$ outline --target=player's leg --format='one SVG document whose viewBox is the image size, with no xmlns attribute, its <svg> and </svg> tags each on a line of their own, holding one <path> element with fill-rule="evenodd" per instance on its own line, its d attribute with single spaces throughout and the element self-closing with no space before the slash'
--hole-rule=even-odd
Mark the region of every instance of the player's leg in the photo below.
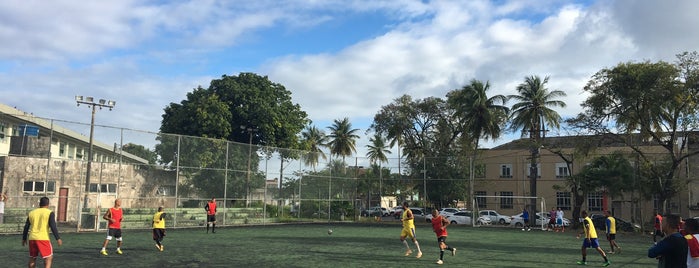
<svg viewBox="0 0 699 268">
<path fill-rule="evenodd" d="M 52 264 L 53 255 L 50 256 L 43 259 L 44 261 L 44 267 L 47 268 L 51 268 Z"/>
<path fill-rule="evenodd" d="M 411 228 L 410 236 L 412 240 L 416 247 L 418 254 L 417 252 L 416 258 L 421 258 L 422 254 L 419 244 L 418 240 L 416 238 L 415 232 L 415 228 Z"/>
<path fill-rule="evenodd" d="M 29 258 L 28 267 L 32 268 L 36 267 L 36 258 L 38 257 L 39 251 L 37 245 L 36 245 L 34 240 L 30 240 L 28 241 L 29 253 Z"/>
<path fill-rule="evenodd" d="M 409 235 L 409 231 L 405 228 L 403 228 L 401 232 L 400 239 L 400 240 L 404 245 L 406 248 L 405 256 L 409 256 L 412 252 L 406 239 L 405 238 Z"/>
<path fill-rule="evenodd" d="M 115 232 L 115 239 L 117 242 L 117 248 L 116 253 L 118 254 L 122 254 L 121 248 L 123 243 L 123 239 L 121 229 L 116 229 Z"/>
<path fill-rule="evenodd" d="M 598 239 L 591 239 L 592 241 L 592 247 L 596 249 L 596 250 L 603 258 L 604 262 L 603 266 L 607 266 L 611 264 L 610 263 L 603 249 L 599 246 Z"/>
<path fill-rule="evenodd" d="M 113 237 L 113 229 L 109 228 L 107 232 L 107 236 L 104 241 L 103 244 L 103 246 L 100 252 L 103 255 L 108 255 L 106 248 Z"/>
<path fill-rule="evenodd" d="M 36 267 L 36 257 L 30 257 L 29 260 L 28 266 L 29 268 L 33 268 Z"/>
</svg>

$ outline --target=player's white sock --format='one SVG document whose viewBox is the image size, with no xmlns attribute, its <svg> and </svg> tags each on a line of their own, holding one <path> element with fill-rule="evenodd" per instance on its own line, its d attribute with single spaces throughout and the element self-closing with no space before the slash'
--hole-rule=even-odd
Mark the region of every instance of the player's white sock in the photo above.
<svg viewBox="0 0 699 268">
<path fill-rule="evenodd" d="M 409 251 L 410 249 L 410 248 L 406 240 L 404 240 L 402 241 L 405 246 Z"/>
<path fill-rule="evenodd" d="M 421 251 L 419 244 L 417 240 L 415 240 L 414 243 L 416 247 L 418 252 L 422 252 Z"/>
</svg>

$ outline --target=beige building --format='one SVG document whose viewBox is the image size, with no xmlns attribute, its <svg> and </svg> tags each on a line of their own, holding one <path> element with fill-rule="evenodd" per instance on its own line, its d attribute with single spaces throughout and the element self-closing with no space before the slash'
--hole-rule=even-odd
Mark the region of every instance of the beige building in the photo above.
<svg viewBox="0 0 699 268">
<path fill-rule="evenodd" d="M 568 218 L 572 218 L 573 198 L 566 182 L 570 175 L 578 172 L 595 157 L 618 151 L 632 154 L 631 148 L 619 143 L 601 141 L 599 136 L 567 137 L 548 137 L 541 143 L 548 145 L 539 149 L 540 156 L 537 161 L 537 194 L 539 198 L 538 205 L 543 199 L 546 212 L 553 207 L 561 207 Z M 477 161 L 480 169 L 485 171 L 477 176 L 474 189 L 477 198 L 476 203 L 480 209 L 493 209 L 505 215 L 514 215 L 521 212 L 525 204 L 530 204 L 528 199 L 509 197 L 530 196 L 530 182 L 529 178 L 531 150 L 527 139 L 520 139 L 489 149 L 482 151 Z M 611 210 L 618 217 L 639 222 L 649 221 L 654 210 L 659 207 L 657 200 L 643 200 L 637 193 L 624 193 L 622 197 L 611 198 L 602 191 L 587 194 L 581 209 L 594 214 L 601 214 L 603 210 Z M 668 209 L 685 217 L 699 216 L 699 198 L 697 194 L 699 187 L 693 174 L 697 174 L 698 157 L 692 157 L 679 168 L 678 177 L 686 182 L 677 196 L 668 201 Z M 600 140 L 597 147 L 586 157 L 573 158 L 572 154 L 575 149 L 576 139 Z M 666 151 L 656 146 L 647 146 L 642 149 L 652 155 L 664 156 Z M 570 168 L 561 157 L 553 152 L 561 152 L 566 158 L 573 159 Z M 699 150 L 699 145 L 692 142 L 689 146 L 689 151 Z M 541 204 L 536 209 L 540 210 Z"/>
<path fill-rule="evenodd" d="M 90 184 L 86 185 L 86 173 L 88 156 L 89 138 L 76 132 L 61 126 L 52 120 L 42 119 L 0 103 L 0 187 L 10 198 L 6 205 L 6 210 L 31 208 L 37 205 L 40 197 L 48 195 L 59 222 L 77 222 L 87 213 L 95 214 L 101 208 L 111 207 L 117 196 L 122 199 L 123 207 L 151 207 L 159 205 L 174 205 L 174 198 L 175 172 L 149 166 L 146 160 L 134 155 L 121 151 L 117 145 L 108 145 L 94 140 Z"/>
</svg>

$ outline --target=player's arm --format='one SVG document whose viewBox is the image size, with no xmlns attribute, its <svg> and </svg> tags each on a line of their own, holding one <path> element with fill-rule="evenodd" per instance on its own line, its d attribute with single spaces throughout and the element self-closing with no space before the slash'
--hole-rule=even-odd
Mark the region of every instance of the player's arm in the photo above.
<svg viewBox="0 0 699 268">
<path fill-rule="evenodd" d="M 158 220 L 162 221 L 164 218 L 166 214 L 167 213 L 163 213 L 160 215 L 160 219 Z"/>
<path fill-rule="evenodd" d="M 450 223 L 447 219 L 441 216 L 440 215 L 442 222 L 442 228 L 446 228 Z"/>
<path fill-rule="evenodd" d="M 209 212 L 209 206 L 208 201 L 204 208 L 206 212 Z"/>
<path fill-rule="evenodd" d="M 406 215 L 406 219 L 409 220 L 413 220 L 414 218 L 414 214 L 413 216 L 412 210 L 408 209 Z"/>
<path fill-rule="evenodd" d="M 53 233 L 54 237 L 57 241 L 57 243 L 60 247 L 62 245 L 62 241 L 60 237 L 59 232 L 56 225 L 55 216 L 54 212 L 51 212 L 49 216 L 49 221 L 48 223 L 52 233 Z"/>
<path fill-rule="evenodd" d="M 28 236 L 28 232 L 30 227 L 30 222 L 28 217 L 27 219 L 24 226 L 22 238 L 22 246 L 24 246 L 26 244 Z"/>
<path fill-rule="evenodd" d="M 103 216 L 103 220 L 104 219 L 110 222 L 113 222 L 111 211 L 111 209 L 107 209 L 107 210 Z"/>
</svg>

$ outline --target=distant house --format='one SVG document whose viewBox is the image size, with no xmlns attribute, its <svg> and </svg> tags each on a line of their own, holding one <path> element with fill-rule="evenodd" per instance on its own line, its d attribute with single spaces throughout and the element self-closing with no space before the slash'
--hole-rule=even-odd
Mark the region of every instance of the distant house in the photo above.
<svg viewBox="0 0 699 268">
<path fill-rule="evenodd" d="M 540 156 L 537 161 L 537 195 L 545 201 L 544 210 L 548 210 L 552 207 L 560 207 L 567 212 L 566 216 L 570 218 L 573 205 L 572 196 L 565 184 L 567 178 L 577 173 L 595 157 L 618 151 L 632 154 L 631 149 L 624 144 L 616 141 L 607 136 L 565 136 L 561 137 L 546 137 L 542 143 L 544 147 L 539 149 Z M 476 205 L 481 209 L 497 209 L 501 214 L 512 215 L 519 213 L 528 201 L 511 197 L 530 196 L 530 162 L 531 150 L 528 139 L 520 139 L 489 149 L 482 150 L 477 162 L 476 170 L 484 170 L 476 175 L 475 185 Z M 625 192 L 623 197 L 609 197 L 604 190 L 587 194 L 582 209 L 600 215 L 604 209 L 615 211 L 615 216 L 628 219 L 635 219 L 642 222 L 649 220 L 653 211 L 661 207 L 656 199 L 639 202 L 634 201 L 642 198 L 637 194 Z M 695 174 L 699 174 L 699 157 L 691 157 L 679 168 L 678 177 L 687 183 L 675 197 L 668 201 L 670 211 L 687 217 L 699 216 L 699 185 Z M 587 158 L 575 157 L 571 169 L 564 160 L 552 152 L 559 151 L 571 158 L 576 145 L 583 140 L 594 143 L 594 149 Z M 660 158 L 666 156 L 666 151 L 656 145 L 640 143 L 642 150 Z M 699 140 L 689 140 L 689 151 L 699 150 Z M 631 159 L 632 166 L 638 164 Z M 540 205 L 535 209 L 541 210 Z"/>
<path fill-rule="evenodd" d="M 111 207 L 115 198 L 120 197 L 124 207 L 156 207 L 169 202 L 169 206 L 174 206 L 174 191 L 176 182 L 174 171 L 165 170 L 149 166 L 147 160 L 120 150 L 118 144 L 108 145 L 98 141 L 93 141 L 93 158 L 89 185 L 86 185 L 86 171 L 88 159 L 89 138 L 74 131 L 59 125 L 60 122 L 40 118 L 0 103 L 0 188 L 11 197 L 6 205 L 7 209 L 36 207 L 39 197 L 46 196 L 51 198 L 52 207 L 56 212 L 58 222 L 76 222 L 88 213 L 97 214 L 100 208 Z"/>
</svg>

